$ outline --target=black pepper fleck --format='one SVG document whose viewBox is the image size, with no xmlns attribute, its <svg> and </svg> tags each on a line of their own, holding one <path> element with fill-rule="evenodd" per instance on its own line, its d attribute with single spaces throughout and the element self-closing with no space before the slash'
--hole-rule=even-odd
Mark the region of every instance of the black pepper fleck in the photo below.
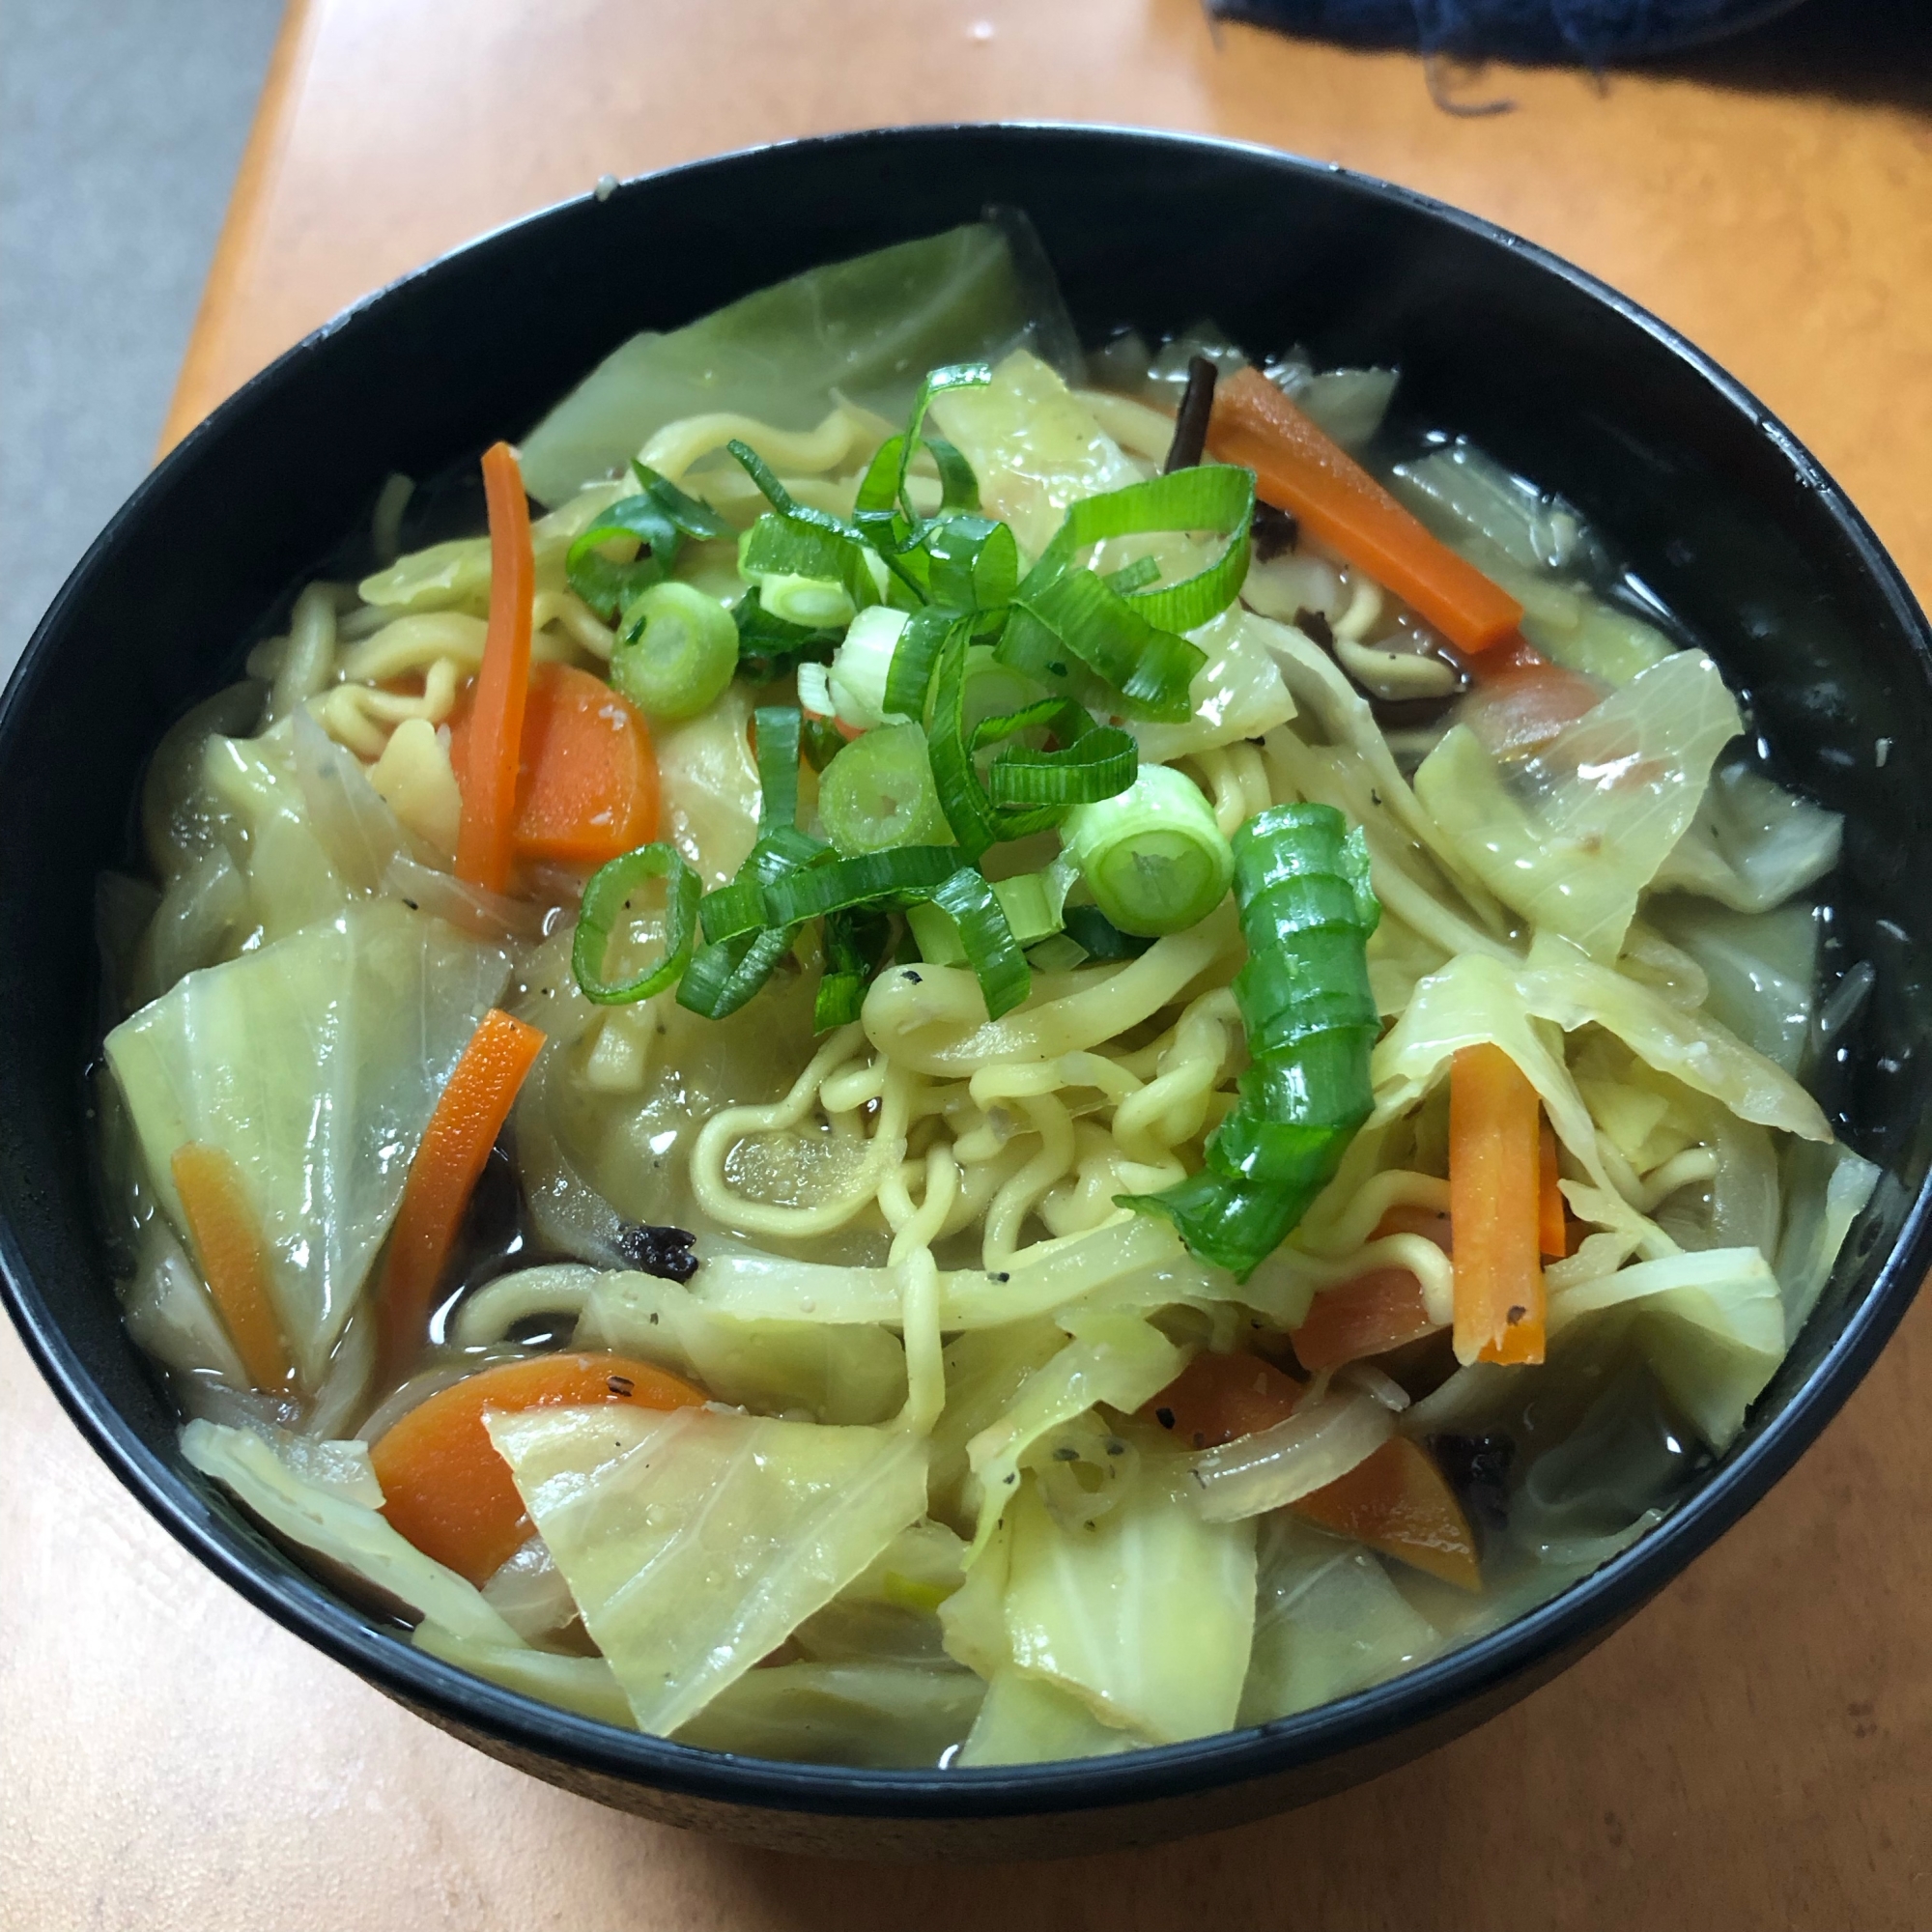
<svg viewBox="0 0 1932 1932">
<path fill-rule="evenodd" d="M 1173 1430 L 1176 1426 L 1176 1417 L 1171 1407 L 1161 1406 L 1154 1410 L 1155 1421 L 1164 1429 Z"/>
<path fill-rule="evenodd" d="M 631 1378 L 613 1374 L 607 1378 L 607 1385 L 612 1395 L 622 1399 L 630 1399 L 635 1393 L 635 1383 Z"/>
</svg>

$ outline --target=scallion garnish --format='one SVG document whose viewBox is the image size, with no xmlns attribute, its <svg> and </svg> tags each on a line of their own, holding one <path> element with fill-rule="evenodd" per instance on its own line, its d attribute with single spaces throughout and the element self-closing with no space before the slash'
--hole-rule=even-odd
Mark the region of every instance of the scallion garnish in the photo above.
<svg viewBox="0 0 1932 1932">
<path fill-rule="evenodd" d="M 1341 812 L 1325 805 L 1291 804 L 1258 813 L 1235 834 L 1236 894 L 1249 957 L 1234 983 L 1253 1065 L 1239 1077 L 1239 1103 L 1207 1143 L 1205 1169 L 1156 1195 L 1117 1197 L 1121 1205 L 1170 1218 L 1193 1252 L 1244 1279 L 1289 1235 L 1332 1178 L 1350 1140 L 1371 1111 L 1370 1054 L 1380 1025 L 1367 972 L 1366 944 L 1379 918 L 1361 831 L 1348 832 Z"/>
<path fill-rule="evenodd" d="M 712 539 L 733 536 L 733 528 L 709 507 L 639 462 L 632 466 L 641 493 L 613 503 L 573 542 L 566 557 L 566 578 L 572 589 L 606 622 L 613 620 L 620 609 L 643 589 L 668 578 L 685 537 Z M 636 540 L 639 554 L 629 562 L 614 562 L 604 554 L 606 545 L 628 538 Z"/>
<path fill-rule="evenodd" d="M 701 883 L 672 846 L 654 842 L 611 860 L 592 876 L 585 888 L 572 950 L 573 970 L 584 996 L 599 1005 L 632 1004 L 651 997 L 677 981 L 692 958 Z M 633 893 L 650 879 L 666 880 L 666 910 L 663 958 L 625 980 L 610 981 L 603 978 L 611 930 Z"/>
<path fill-rule="evenodd" d="M 739 632 L 731 614 L 718 600 L 685 582 L 664 582 L 648 586 L 624 608 L 610 671 L 610 683 L 653 720 L 674 722 L 697 716 L 728 686 L 739 663 Z"/>
<path fill-rule="evenodd" d="M 1103 915 L 1122 932 L 1148 937 L 1179 931 L 1199 922 L 1222 900 L 1234 874 L 1234 857 L 1202 792 L 1184 775 L 1167 766 L 1142 765 L 1130 788 L 1097 804 L 1078 807 L 1068 813 L 1063 831 L 1068 854 L 1078 866 Z"/>
<path fill-rule="evenodd" d="M 905 724 L 866 732 L 841 750 L 822 774 L 818 809 L 826 836 L 840 855 L 853 856 L 902 846 L 942 842 L 949 833 L 933 781 L 924 733 L 917 724 Z"/>
</svg>

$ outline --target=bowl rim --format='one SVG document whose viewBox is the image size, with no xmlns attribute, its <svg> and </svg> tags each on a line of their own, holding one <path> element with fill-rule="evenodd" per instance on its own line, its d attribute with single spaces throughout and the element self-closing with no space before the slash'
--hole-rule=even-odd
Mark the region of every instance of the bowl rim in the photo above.
<svg viewBox="0 0 1932 1932">
<path fill-rule="evenodd" d="M 619 1783 L 757 1810 L 881 1819 L 958 1821 L 1116 1807 L 1247 1783 L 1382 1742 L 1518 1680 L 1608 1633 L 1717 1541 L 1792 1466 L 1856 1387 L 1903 1316 L 1932 1260 L 1932 1175 L 1908 1206 L 1896 1239 L 1837 1337 L 1774 1421 L 1734 1447 L 1688 1501 L 1605 1564 L 1531 1610 L 1393 1679 L 1284 1719 L 1112 1756 L 1020 1766 L 873 1770 L 720 1753 L 608 1725 L 506 1690 L 435 1659 L 354 1608 L 286 1558 L 263 1559 L 234 1508 L 145 1445 L 71 1347 L 8 1219 L 0 1215 L 0 1293 L 30 1355 L 81 1434 L 144 1509 L 220 1579 L 313 1648 L 421 1713 Z M 510 236 L 587 203 L 674 182 L 848 149 L 933 150 L 973 138 L 1149 145 L 1218 154 L 1409 212 L 1521 257 L 1640 329 L 1753 422 L 1835 522 L 1863 571 L 1893 610 L 1932 684 L 1932 631 L 1900 572 L 1849 498 L 1792 433 L 1746 387 L 1662 320 L 1587 270 L 1486 218 L 1374 176 L 1252 142 L 1115 124 L 1018 120 L 912 124 L 767 142 L 669 166 L 584 192 L 497 225 L 401 274 L 323 323 L 232 392 L 148 471 L 76 564 L 35 629 L 0 697 L 0 757 L 8 756 L 72 603 L 153 497 L 228 421 L 294 381 L 316 350 L 449 262 L 476 259 Z"/>
</svg>

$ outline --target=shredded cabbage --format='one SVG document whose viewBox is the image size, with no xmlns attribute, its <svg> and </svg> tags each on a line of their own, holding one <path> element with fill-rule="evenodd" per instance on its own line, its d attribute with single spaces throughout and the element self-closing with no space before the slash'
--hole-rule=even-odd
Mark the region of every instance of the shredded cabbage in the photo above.
<svg viewBox="0 0 1932 1932">
<path fill-rule="evenodd" d="M 1100 1403 L 1131 1412 L 1174 1379 L 1184 1366 L 1188 1355 L 1141 1316 L 1125 1311 L 1081 1309 L 1069 1310 L 1059 1319 L 1073 1339 L 1026 1379 L 1009 1409 L 968 1443 L 969 1463 L 979 1491 L 979 1518 L 972 1554 L 981 1551 L 1018 1488 L 1020 1463 L 1033 1444 L 1052 1430 Z"/>
<path fill-rule="evenodd" d="M 354 896 L 332 866 L 325 842 L 309 819 L 297 771 L 292 719 L 252 739 L 210 738 L 203 757 L 207 792 L 227 822 L 229 856 L 243 879 L 255 946 L 268 945 L 342 910 Z"/>
<path fill-rule="evenodd" d="M 1811 1313 L 1833 1272 L 1847 1235 L 1870 1200 L 1882 1171 L 1841 1144 L 1823 1146 L 1794 1141 L 1786 1150 L 1784 1165 L 1785 1222 L 1776 1249 L 1775 1268 L 1783 1298 L 1787 1347 Z"/>
<path fill-rule="evenodd" d="M 525 484 L 538 500 L 551 505 L 625 462 L 660 428 L 680 417 L 731 410 L 784 428 L 808 429 L 843 397 L 901 420 L 925 371 L 942 364 L 991 359 L 1021 342 L 1072 369 L 1079 362 L 1075 339 L 1023 216 L 1002 222 L 980 222 L 819 268 L 752 295 L 668 334 L 641 333 L 619 346 L 522 440 Z"/>
<path fill-rule="evenodd" d="M 379 1511 L 382 1496 L 360 1443 L 309 1444 L 304 1468 L 294 1467 L 295 1440 L 284 1436 L 287 1458 L 266 1435 L 197 1419 L 183 1428 L 182 1453 L 193 1467 L 221 1484 L 272 1532 L 344 1571 L 381 1598 L 469 1641 L 515 1646 L 520 1638 L 470 1583 L 406 1542 Z"/>
<path fill-rule="evenodd" d="M 643 1357 L 696 1381 L 722 1402 L 772 1411 L 807 1411 L 816 1422 L 869 1425 L 887 1420 L 898 1409 L 906 1395 L 905 1352 L 898 1338 L 881 1325 L 783 1320 L 741 1320 L 707 1309 L 687 1288 L 649 1274 L 623 1273 L 599 1276 L 580 1320 L 575 1344 Z"/>
<path fill-rule="evenodd" d="M 1165 1743 L 1222 1731 L 1234 1723 L 1249 1656 L 1256 1608 L 1254 1522 L 1209 1524 L 1146 1463 L 1134 1492 L 1088 1527 L 1064 1527 L 1031 1481 L 1014 1500 L 1004 1617 L 1013 1665 L 1071 1692 L 1104 1721 Z"/>
<path fill-rule="evenodd" d="M 781 1421 L 706 1407 L 658 1413 L 613 1406 L 488 1415 L 485 1422 L 598 1647 L 610 1662 L 641 1729 L 668 1736 L 692 1719 L 870 1565 L 897 1534 L 924 1513 L 924 1444 L 908 1433 Z"/>
<path fill-rule="evenodd" d="M 1807 901 L 1791 902 L 1762 914 L 1743 914 L 1686 895 L 1652 899 L 1645 910 L 1651 923 L 1704 969 L 1709 1014 L 1748 1045 L 1796 1078 L 1812 1025 L 1819 934 L 1816 911 Z"/>
<path fill-rule="evenodd" d="M 988 1680 L 974 1724 L 954 1762 L 963 1767 L 1048 1762 L 1122 1753 L 1157 1741 L 1138 1732 L 1105 1722 L 1079 1697 L 1047 1680 L 1008 1665 L 1000 1666 Z"/>
<path fill-rule="evenodd" d="M 425 1620 L 412 1635 L 415 1646 L 442 1661 L 526 1696 L 623 1729 L 637 1728 L 630 1707 L 608 1662 L 600 1656 L 562 1655 L 517 1642 L 507 1643 L 460 1638 L 434 1621 Z"/>
<path fill-rule="evenodd" d="M 1185 724 L 1129 721 L 1126 727 L 1138 742 L 1143 763 L 1168 763 L 1188 754 L 1262 735 L 1294 717 L 1296 708 L 1261 631 L 1266 621 L 1236 605 L 1187 635 L 1208 656 L 1208 662 L 1193 679 L 1189 694 L 1193 716 Z"/>
<path fill-rule="evenodd" d="M 104 1048 L 127 1103 L 154 1188 L 178 1229 L 185 1223 L 169 1167 L 174 1151 L 188 1141 L 212 1142 L 237 1159 L 247 1181 L 269 1251 L 270 1292 L 303 1384 L 316 1387 L 399 1204 L 410 1160 L 455 1063 L 509 976 L 509 958 L 393 901 L 358 907 L 229 962 L 192 975 L 110 1033 Z"/>
<path fill-rule="evenodd" d="M 1016 350 L 996 365 L 991 384 L 949 389 L 934 399 L 929 416 L 970 464 L 980 482 L 984 513 L 1008 524 L 1025 554 L 1037 558 L 1057 533 L 1071 501 L 1140 482 L 1144 472 L 1106 434 L 1054 368 L 1027 350 Z"/>
<path fill-rule="evenodd" d="M 677 1732 L 679 1742 L 748 1756 L 878 1768 L 932 1767 L 969 1735 L 986 1688 L 975 1674 L 956 1668 L 888 1662 L 800 1662 L 754 1669 L 736 1679 Z"/>
<path fill-rule="evenodd" d="M 1657 875 L 1657 886 L 1696 894 L 1745 913 L 1764 912 L 1778 905 L 1822 878 L 1836 865 L 1842 845 L 1843 818 L 1787 791 L 1747 765 L 1731 764 L 1714 773 L 1696 814 Z"/>
<path fill-rule="evenodd" d="M 1692 820 L 1716 756 L 1743 727 L 1737 706 L 1711 658 L 1687 650 L 1655 665 L 1563 730 L 1518 768 L 1501 769 L 1467 725 L 1455 725 L 1416 772 L 1416 796 L 1486 885 L 1541 929 L 1568 936 L 1605 963 L 1615 961 L 1642 893 Z"/>
<path fill-rule="evenodd" d="M 1279 1513 L 1262 1524 L 1258 1552 L 1258 1606 L 1250 1664 L 1239 1701 L 1238 1721 L 1245 1725 L 1266 1722 L 1340 1698 L 1427 1660 L 1443 1647 L 1439 1634 L 1404 1597 L 1377 1557 L 1360 1547 L 1330 1536 Z"/>
<path fill-rule="evenodd" d="M 1721 1454 L 1741 1430 L 1747 1409 L 1775 1373 L 1785 1352 L 1785 1320 L 1777 1280 L 1761 1253 L 1752 1247 L 1676 1255 L 1630 1266 L 1549 1297 L 1548 1330 L 1551 1360 L 1574 1366 L 1574 1350 L 1583 1346 L 1603 1350 L 1630 1331 L 1663 1388 L 1711 1447 Z"/>
</svg>

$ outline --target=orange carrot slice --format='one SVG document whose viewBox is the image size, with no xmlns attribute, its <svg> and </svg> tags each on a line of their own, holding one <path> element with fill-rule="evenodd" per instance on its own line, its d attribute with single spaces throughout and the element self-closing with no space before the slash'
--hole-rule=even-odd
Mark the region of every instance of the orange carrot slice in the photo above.
<svg viewBox="0 0 1932 1932">
<path fill-rule="evenodd" d="M 425 1338 L 432 1301 L 468 1202 L 523 1082 L 545 1041 L 544 1033 L 493 1008 L 477 1027 L 439 1098 L 410 1167 L 397 1219 L 389 1240 L 378 1299 L 384 1363 L 389 1371 L 400 1371 Z"/>
<path fill-rule="evenodd" d="M 1378 1268 L 1314 1296 L 1306 1321 L 1290 1335 L 1298 1360 L 1309 1371 L 1337 1367 L 1398 1348 L 1435 1332 L 1441 1325 L 1431 1319 L 1418 1279 L 1406 1268 Z"/>
<path fill-rule="evenodd" d="M 1251 368 L 1220 384 L 1215 395 L 1208 445 L 1217 459 L 1253 469 L 1261 498 L 1293 513 L 1308 530 L 1400 597 L 1461 649 L 1476 654 L 1515 638 L 1523 613 L 1517 601 L 1435 537 L 1330 439 L 1272 383 Z"/>
<path fill-rule="evenodd" d="M 1491 1042 L 1457 1049 L 1451 1070 L 1449 1155 L 1452 1222 L 1455 1230 L 1455 1351 L 1459 1361 L 1541 1362 L 1545 1351 L 1546 1292 L 1539 1257 L 1541 1183 L 1540 1104 L 1535 1090 L 1508 1055 Z"/>
<path fill-rule="evenodd" d="M 480 1586 L 527 1540 L 531 1527 L 508 1467 L 489 1439 L 484 1418 L 487 1412 L 624 1402 L 660 1410 L 702 1404 L 703 1392 L 653 1365 L 610 1353 L 546 1354 L 494 1365 L 452 1383 L 403 1415 L 370 1448 L 371 1463 L 384 1491 L 385 1515 L 398 1531 L 423 1551 Z"/>
<path fill-rule="evenodd" d="M 1204 1352 L 1196 1355 L 1175 1380 L 1143 1406 L 1140 1413 L 1173 1433 L 1181 1443 L 1192 1450 L 1212 1447 L 1275 1425 L 1293 1413 L 1302 1387 L 1273 1364 L 1255 1354 Z"/>
<path fill-rule="evenodd" d="M 1561 1259 L 1567 1252 L 1568 1238 L 1564 1197 L 1561 1192 L 1556 1137 L 1549 1122 L 1546 1118 L 1541 1123 L 1539 1152 L 1539 1205 L 1538 1233 L 1541 1257 L 1548 1259 Z"/>
<path fill-rule="evenodd" d="M 530 678 L 523 727 L 512 838 L 513 855 L 591 869 L 656 838 L 660 813 L 658 773 L 646 721 L 623 696 L 588 671 L 555 663 L 539 666 Z M 451 763 L 468 807 L 476 742 L 475 702 L 466 702 L 451 721 Z"/>
<path fill-rule="evenodd" d="M 474 767 L 464 800 L 457 850 L 457 873 L 463 880 L 499 894 L 507 888 L 512 858 L 513 826 L 530 659 L 534 569 L 528 506 L 516 456 L 507 443 L 497 442 L 482 460 L 492 550 L 490 615 L 481 670 L 477 681 L 469 762 Z"/>
<path fill-rule="evenodd" d="M 171 1172 L 206 1282 L 251 1383 L 263 1391 L 281 1388 L 292 1377 L 291 1361 L 271 1301 L 266 1250 L 242 1170 L 227 1151 L 208 1143 L 188 1142 L 176 1150 L 170 1160 Z"/>
<path fill-rule="evenodd" d="M 1453 1491 L 1429 1454 L 1408 1437 L 1393 1436 L 1344 1477 L 1287 1505 L 1293 1514 L 1469 1591 L 1480 1589 L 1481 1580 L 1473 1534 Z"/>
</svg>

